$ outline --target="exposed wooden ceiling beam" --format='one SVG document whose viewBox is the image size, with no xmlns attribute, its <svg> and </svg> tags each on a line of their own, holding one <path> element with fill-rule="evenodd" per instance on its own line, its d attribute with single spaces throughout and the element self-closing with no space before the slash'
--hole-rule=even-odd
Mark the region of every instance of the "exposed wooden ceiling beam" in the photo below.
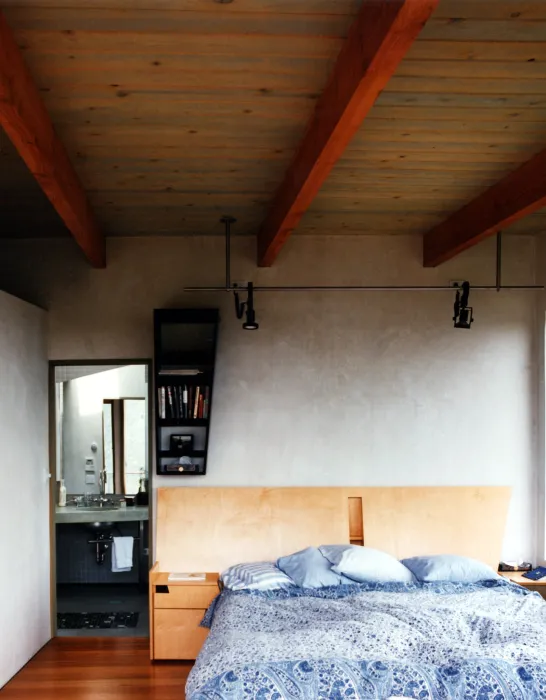
<svg viewBox="0 0 546 700">
<path fill-rule="evenodd" d="M 65 149 L 55 132 L 49 116 L 4 16 L 0 10 L 0 123 L 34 176 L 92 265 L 99 268 L 105 267 L 105 242 L 96 222 L 82 186 Z"/>
<path fill-rule="evenodd" d="M 270 211 L 258 235 L 258 265 L 270 266 L 310 205 L 336 162 L 340 157 L 403 58 L 436 7 L 438 0 L 363 0 L 360 10 L 350 29 L 325 89 L 318 101 L 315 111 L 296 154 L 275 197 Z"/>
<path fill-rule="evenodd" d="M 424 235 L 423 260 L 425 267 L 434 267 L 446 261 L 516 221 L 546 206 L 546 150 L 543 150 L 528 161 L 436 226 Z"/>
</svg>

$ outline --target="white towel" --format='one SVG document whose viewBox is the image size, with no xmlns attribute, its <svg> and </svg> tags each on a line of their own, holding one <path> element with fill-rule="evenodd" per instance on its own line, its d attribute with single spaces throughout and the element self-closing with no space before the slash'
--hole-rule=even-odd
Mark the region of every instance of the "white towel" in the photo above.
<svg viewBox="0 0 546 700">
<path fill-rule="evenodd" d="M 125 572 L 131 570 L 133 562 L 133 546 L 134 538 L 129 536 L 130 537 L 113 537 L 112 554 L 112 572 Z"/>
</svg>

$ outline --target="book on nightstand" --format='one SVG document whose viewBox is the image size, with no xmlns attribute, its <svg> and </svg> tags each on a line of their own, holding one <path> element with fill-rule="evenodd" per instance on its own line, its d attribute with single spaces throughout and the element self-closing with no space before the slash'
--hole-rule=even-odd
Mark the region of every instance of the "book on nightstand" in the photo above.
<svg viewBox="0 0 546 700">
<path fill-rule="evenodd" d="M 202 581 L 206 580 L 206 573 L 173 573 L 175 572 L 169 574 L 168 579 L 170 581 Z"/>
</svg>

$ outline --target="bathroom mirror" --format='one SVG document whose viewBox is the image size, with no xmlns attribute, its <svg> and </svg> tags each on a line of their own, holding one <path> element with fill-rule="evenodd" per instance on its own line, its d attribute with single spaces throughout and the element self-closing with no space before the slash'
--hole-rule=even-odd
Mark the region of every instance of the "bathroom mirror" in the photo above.
<svg viewBox="0 0 546 700">
<path fill-rule="evenodd" d="M 91 495 L 95 496 L 134 495 L 140 490 L 147 491 L 149 468 L 149 393 L 147 364 L 109 365 L 56 365 L 55 372 L 57 481 L 63 480 L 68 495 Z"/>
</svg>

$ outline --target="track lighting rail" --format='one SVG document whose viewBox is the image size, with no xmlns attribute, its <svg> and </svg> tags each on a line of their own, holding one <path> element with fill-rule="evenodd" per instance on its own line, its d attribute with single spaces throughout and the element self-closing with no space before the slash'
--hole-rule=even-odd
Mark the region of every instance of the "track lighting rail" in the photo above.
<svg viewBox="0 0 546 700">
<path fill-rule="evenodd" d="M 253 286 L 253 292 L 376 292 L 453 292 L 454 288 L 450 285 L 438 285 L 434 286 L 426 285 L 298 285 L 294 286 Z M 185 292 L 231 292 L 238 293 L 245 291 L 245 287 L 239 287 L 231 283 L 231 224 L 236 223 L 236 218 L 229 216 L 224 216 L 220 220 L 225 226 L 225 249 L 226 277 L 224 286 L 192 287 L 184 287 Z M 497 234 L 496 281 L 495 285 L 472 285 L 472 290 L 498 291 L 503 290 L 539 290 L 544 289 L 544 285 L 501 285 L 501 234 Z"/>
<path fill-rule="evenodd" d="M 253 286 L 253 292 L 312 292 L 349 291 L 353 292 L 364 291 L 376 291 L 381 292 L 388 291 L 411 292 L 415 291 L 430 292 L 454 292 L 454 288 L 450 286 L 398 286 L 394 285 L 388 286 L 327 286 Z M 183 291 L 190 292 L 237 292 L 244 291 L 244 288 L 235 286 L 228 287 L 186 287 Z M 544 285 L 501 285 L 500 290 L 540 290 L 544 289 Z M 496 285 L 472 285 L 472 290 L 477 290 L 498 291 L 500 289 Z"/>
</svg>

